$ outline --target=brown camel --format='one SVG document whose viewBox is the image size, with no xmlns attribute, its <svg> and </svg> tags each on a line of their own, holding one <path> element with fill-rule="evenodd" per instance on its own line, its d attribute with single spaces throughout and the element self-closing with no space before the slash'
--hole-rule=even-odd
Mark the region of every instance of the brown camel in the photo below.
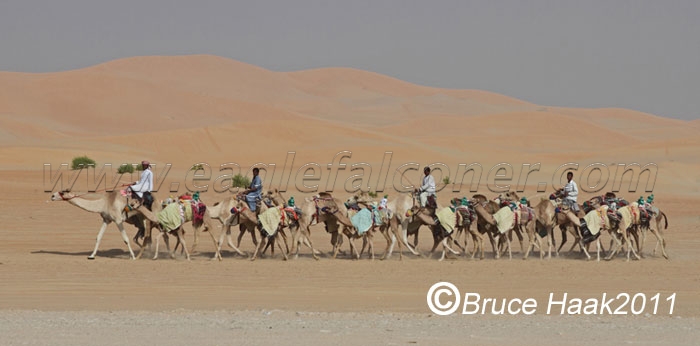
<svg viewBox="0 0 700 346">
<path fill-rule="evenodd" d="M 258 229 L 261 236 L 261 241 L 257 244 L 254 252 L 250 259 L 252 261 L 256 260 L 257 256 L 266 245 L 268 241 L 272 244 L 272 256 L 274 256 L 274 245 L 276 243 L 283 254 L 283 259 L 288 260 L 287 252 L 282 248 L 281 243 L 277 241 L 278 231 L 280 226 L 278 224 L 276 230 L 266 230 L 261 227 L 259 223 L 258 214 L 250 210 L 247 203 L 244 199 L 238 199 L 231 216 L 227 221 L 227 223 L 233 225 L 238 224 L 243 225 L 248 231 Z M 264 204 L 261 204 L 259 213 L 262 214 L 268 209 Z M 222 232 L 219 243 L 219 248 L 223 243 L 223 239 L 224 233 Z"/>
<path fill-rule="evenodd" d="M 65 201 L 84 210 L 94 213 L 99 213 L 103 222 L 98 234 L 94 250 L 88 257 L 89 260 L 95 259 L 102 237 L 108 225 L 113 222 L 116 224 L 129 251 L 131 260 L 135 260 L 136 258 L 130 245 L 130 242 L 123 225 L 132 216 L 140 213 L 146 217 L 152 222 L 157 222 L 154 215 L 143 206 L 134 211 L 128 213 L 124 210 L 127 206 L 127 198 L 122 195 L 120 191 L 116 191 L 101 193 L 90 193 L 77 195 L 68 191 L 54 192 L 50 201 Z"/>
<path fill-rule="evenodd" d="M 432 233 L 434 241 L 434 245 L 430 252 L 430 257 L 439 245 L 442 245 L 441 256 L 438 261 L 442 261 L 446 258 L 447 251 L 455 255 L 461 254 L 448 245 L 453 242 L 451 235 L 436 219 L 436 210 L 430 207 L 420 207 L 420 204 L 415 204 L 408 214 L 412 219 L 409 224 L 409 235 L 411 231 L 411 226 L 415 226 L 416 230 L 422 225 L 428 225 Z"/>
<path fill-rule="evenodd" d="M 459 198 L 454 198 L 451 203 L 457 206 L 456 209 L 457 222 L 456 226 L 455 235 L 453 239 L 454 244 L 462 250 L 465 254 L 469 254 L 468 245 L 468 239 L 471 235 L 473 242 L 473 246 L 472 257 L 478 246 L 483 246 L 483 236 L 475 229 L 471 230 L 472 218 L 475 222 L 477 217 L 472 205 L 460 205 L 462 200 Z M 459 243 L 463 239 L 463 245 Z"/>
<path fill-rule="evenodd" d="M 312 197 L 306 197 L 296 205 L 303 211 L 299 217 L 298 227 L 291 230 L 292 236 L 292 246 L 290 251 L 297 259 L 298 255 L 299 246 L 305 238 L 304 244 L 310 248 L 314 259 L 318 260 L 317 252 L 314 248 L 310 236 L 310 227 L 311 225 L 323 222 L 327 232 L 331 234 L 331 245 L 338 246 L 342 243 L 342 235 L 339 231 L 339 224 L 348 227 L 353 227 L 347 215 L 347 209 L 343 202 L 328 193 L 324 192 Z M 286 205 L 286 200 L 278 190 L 274 190 L 268 193 L 277 203 L 281 202 Z"/>
<path fill-rule="evenodd" d="M 493 217 L 493 215 L 500 210 L 500 200 L 495 201 L 486 199 L 483 195 L 478 194 L 473 196 L 473 198 L 471 202 L 478 217 L 477 228 L 480 233 L 485 233 L 489 236 L 496 259 L 500 258 L 501 253 L 500 248 L 496 246 L 495 240 L 498 239 L 499 244 L 505 243 L 505 245 L 509 255 L 509 259 L 512 259 L 511 242 L 512 237 L 508 234 L 514 231 L 514 227 L 512 227 L 503 234 L 499 231 L 496 221 Z M 485 258 L 484 257 L 483 245 L 481 248 L 481 259 Z"/>
</svg>

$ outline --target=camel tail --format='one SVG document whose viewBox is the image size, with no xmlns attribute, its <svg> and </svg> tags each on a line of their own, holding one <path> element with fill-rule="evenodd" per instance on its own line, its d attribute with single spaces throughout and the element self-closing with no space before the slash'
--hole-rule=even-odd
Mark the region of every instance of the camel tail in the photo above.
<svg viewBox="0 0 700 346">
<path fill-rule="evenodd" d="M 660 213 L 663 215 L 665 223 L 664 229 L 667 229 L 668 227 L 668 220 L 666 214 L 663 212 Z"/>
</svg>

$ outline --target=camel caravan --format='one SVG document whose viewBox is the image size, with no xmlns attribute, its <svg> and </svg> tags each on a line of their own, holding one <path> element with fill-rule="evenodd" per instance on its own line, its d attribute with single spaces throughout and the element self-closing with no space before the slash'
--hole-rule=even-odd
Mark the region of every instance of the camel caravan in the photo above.
<svg viewBox="0 0 700 346">
<path fill-rule="evenodd" d="M 139 194 L 139 184 L 148 184 L 152 176 L 143 173 L 141 180 L 117 191 L 76 194 L 69 191 L 54 192 L 51 201 L 65 201 L 84 210 L 99 214 L 102 220 L 94 249 L 87 259 L 95 259 L 102 238 L 109 224 L 116 223 L 132 259 L 138 259 L 152 246 L 153 230 L 157 231 L 152 259 L 158 259 L 160 239 L 164 240 L 169 256 L 175 259 L 178 246 L 188 261 L 196 250 L 201 232 L 208 232 L 214 246 L 213 259 L 221 260 L 224 243 L 238 256 L 254 260 L 269 251 L 275 257 L 275 246 L 281 252 L 283 260 L 298 258 L 301 245 L 307 246 L 314 260 L 325 254 L 314 247 L 311 234 L 312 225 L 321 225 L 330 236 L 332 249 L 328 257 L 348 256 L 354 259 L 361 259 L 366 250 L 368 258 L 375 259 L 374 237 L 380 234 L 386 243 L 381 259 L 390 259 L 397 244 L 399 257 L 403 259 L 404 247 L 412 256 L 426 257 L 418 248 L 418 233 L 426 225 L 434 238 L 429 258 L 439 249 L 439 262 L 449 257 L 485 258 L 484 237 L 488 238 L 494 258 L 513 257 L 512 241 L 516 236 L 523 259 L 527 259 L 532 251 L 538 251 L 541 259 L 559 256 L 570 235 L 574 240 L 568 255 L 578 246 L 581 256 L 591 260 L 590 245 L 595 244 L 597 261 L 602 249 L 605 260 L 612 260 L 619 252 L 627 258 L 641 259 L 647 235 L 650 231 L 657 239 L 652 255 L 660 247 L 662 256 L 668 260 L 663 232 L 669 226 L 666 214 L 654 205 L 654 195 L 631 202 L 610 193 L 592 198 L 579 205 L 568 185 L 535 202 L 514 192 L 507 192 L 490 199 L 482 194 L 452 198 L 447 206 L 440 206 L 435 191 L 435 184 L 426 167 L 423 184 L 411 193 L 402 193 L 377 199 L 375 194 L 360 191 L 343 200 L 329 193 L 321 193 L 296 201 L 292 195 L 287 199 L 281 191 L 274 189 L 264 192 L 256 167 L 251 187 L 242 192 L 210 205 L 205 204 L 198 192 L 160 200 L 148 190 Z M 136 256 L 123 224 L 135 225 L 138 233 L 132 239 L 140 248 Z M 250 234 L 254 247 L 253 254 L 248 254 L 240 250 L 241 242 L 246 233 Z M 190 224 L 195 239 L 190 250 L 186 247 L 185 224 Z M 600 236 L 605 232 L 610 236 L 610 243 L 606 252 Z M 232 241 L 231 230 L 236 225 L 239 229 L 236 245 Z M 555 228 L 561 231 L 561 244 L 556 247 Z M 341 249 L 345 238 L 350 247 L 348 254 Z M 171 250 L 169 236 L 175 237 L 177 243 Z M 144 172 L 150 172 L 147 162 L 143 161 Z M 362 241 L 361 247 L 354 243 L 358 240 Z M 214 234 L 221 228 L 219 236 Z"/>
</svg>

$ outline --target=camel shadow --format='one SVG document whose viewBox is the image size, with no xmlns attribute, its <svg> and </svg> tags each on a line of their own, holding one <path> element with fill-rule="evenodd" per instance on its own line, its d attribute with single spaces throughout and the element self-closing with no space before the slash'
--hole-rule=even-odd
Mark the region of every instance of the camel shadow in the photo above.
<svg viewBox="0 0 700 346">
<path fill-rule="evenodd" d="M 57 255 L 66 256 L 85 257 L 89 256 L 92 252 L 91 251 L 77 252 L 69 252 L 50 250 L 40 250 L 29 252 L 32 254 L 42 254 Z M 127 250 L 117 249 L 111 249 L 107 250 L 99 250 L 96 257 L 119 258 L 128 258 L 131 256 Z"/>
</svg>

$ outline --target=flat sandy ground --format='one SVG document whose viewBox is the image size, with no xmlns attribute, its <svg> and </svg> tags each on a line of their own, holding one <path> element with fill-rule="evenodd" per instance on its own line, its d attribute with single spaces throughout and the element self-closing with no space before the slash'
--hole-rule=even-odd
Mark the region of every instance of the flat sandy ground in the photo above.
<svg viewBox="0 0 700 346">
<path fill-rule="evenodd" d="M 207 237 L 201 238 L 198 252 L 189 263 L 179 256 L 173 261 L 162 251 L 160 260 L 129 260 L 127 251 L 113 224 L 105 236 L 96 260 L 87 260 L 100 224 L 99 217 L 62 202 L 45 202 L 49 194 L 37 192 L 0 202 L 3 246 L 0 252 L 0 328 L 4 344 L 52 345 L 57 344 L 121 344 L 125 342 L 140 344 L 269 344 L 276 340 L 286 343 L 391 344 L 451 344 L 458 343 L 527 345 L 532 343 L 577 345 L 587 341 L 602 344 L 697 344 L 700 310 L 700 277 L 697 267 L 700 223 L 691 200 L 667 199 L 657 205 L 668 212 L 670 225 L 665 233 L 670 260 L 650 254 L 655 240 L 650 237 L 642 260 L 585 261 L 578 252 L 541 262 L 537 253 L 525 262 L 516 242 L 513 260 L 492 258 L 489 245 L 485 260 L 417 258 L 406 252 L 401 262 L 396 252 L 390 260 L 352 260 L 346 257 L 333 260 L 326 255 L 316 262 L 303 247 L 299 259 L 283 262 L 279 254 L 252 262 L 225 250 L 223 261 L 210 261 L 214 246 Z M 451 281 L 462 291 L 495 298 L 535 298 L 539 305 L 535 316 L 454 315 L 445 317 L 432 314 L 425 301 L 428 287 L 440 281 Z M 648 308 L 639 316 L 574 316 L 546 315 L 546 306 L 550 291 L 559 297 L 566 293 L 571 297 L 589 298 L 626 293 L 677 295 L 673 314 L 669 316 L 667 302 L 662 300 L 657 316 Z M 312 228 L 313 243 L 325 253 L 330 251 L 329 237 L 319 225 Z M 424 231 L 420 239 L 422 252 L 426 254 L 433 239 Z M 249 253 L 254 247 L 246 234 L 241 248 Z M 377 254 L 383 253 L 383 238 L 375 237 Z M 136 230 L 128 228 L 130 238 Z M 20 185 L 16 189 L 30 190 Z"/>
</svg>

